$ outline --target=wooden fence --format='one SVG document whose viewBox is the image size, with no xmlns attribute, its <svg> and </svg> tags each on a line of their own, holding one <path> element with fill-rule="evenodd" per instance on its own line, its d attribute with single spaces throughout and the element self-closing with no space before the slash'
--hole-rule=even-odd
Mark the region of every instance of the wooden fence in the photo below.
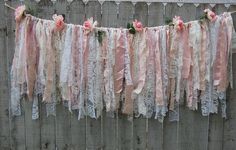
<svg viewBox="0 0 236 150">
<path fill-rule="evenodd" d="M 128 121 L 127 117 L 119 114 L 112 118 L 103 113 L 102 117 L 96 120 L 88 118 L 78 121 L 76 115 L 71 113 L 61 105 L 57 105 L 57 117 L 49 116 L 47 118 L 44 104 L 40 104 L 40 118 L 34 122 L 31 118 L 31 102 L 22 101 L 23 115 L 19 117 L 10 117 L 8 112 L 9 108 L 10 92 L 10 82 L 9 75 L 11 63 L 14 52 L 14 32 L 15 24 L 13 11 L 4 7 L 4 0 L 0 1 L 0 87 L 0 150 L 74 150 L 167 150 L 236 150 L 236 100 L 236 89 L 228 91 L 227 119 L 222 119 L 220 114 L 207 117 L 202 117 L 199 111 L 191 111 L 182 104 L 180 106 L 180 122 L 169 122 L 167 117 L 162 125 L 158 120 L 141 118 L 135 118 Z M 101 5 L 98 1 L 90 1 L 86 5 L 80 0 L 74 0 L 71 4 L 63 0 L 58 0 L 54 4 L 49 0 L 42 0 L 38 3 L 31 1 L 30 4 L 36 11 L 39 17 L 50 19 L 53 13 L 62 13 L 66 15 L 66 22 L 78 24 L 82 24 L 85 18 L 93 17 L 99 22 L 101 26 L 114 27 L 125 27 L 127 23 L 135 19 L 140 20 L 146 26 L 154 26 L 163 25 L 166 17 L 171 18 L 176 15 L 181 15 L 185 22 L 199 18 L 205 8 L 211 7 L 209 4 L 201 4 L 197 7 L 193 4 L 185 4 L 180 7 L 174 3 L 168 3 L 166 6 L 161 3 L 151 3 L 137 2 L 135 5 L 130 2 L 123 2 L 119 3 L 111 2 L 105 2 Z M 212 7 L 217 13 L 236 10 L 236 5 L 232 5 L 228 7 L 222 4 L 218 4 Z M 236 54 L 233 54 L 233 58 L 234 82 L 236 79 Z M 20 4 L 20 0 L 12 0 L 7 3 L 14 7 Z"/>
</svg>

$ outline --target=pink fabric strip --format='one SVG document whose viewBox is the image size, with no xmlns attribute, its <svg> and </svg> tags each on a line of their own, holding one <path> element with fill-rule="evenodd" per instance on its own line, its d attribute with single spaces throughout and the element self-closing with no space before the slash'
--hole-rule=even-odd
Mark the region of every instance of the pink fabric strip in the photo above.
<svg viewBox="0 0 236 150">
<path fill-rule="evenodd" d="M 124 56 L 125 50 L 124 43 L 125 45 L 124 36 L 126 36 L 126 34 L 124 30 L 118 30 L 118 35 L 116 43 L 117 43 L 116 47 L 115 58 L 115 72 L 114 77 L 115 93 L 121 93 L 123 89 L 123 85 L 124 71 Z"/>
<path fill-rule="evenodd" d="M 134 110 L 133 105 L 134 105 L 133 102 L 134 102 L 132 98 L 132 92 L 134 89 L 133 83 L 126 82 L 128 81 L 126 79 L 125 84 L 125 100 L 123 109 L 123 113 L 126 114 L 131 115 L 133 112 L 133 108 Z M 132 45 L 133 41 L 133 35 L 128 33 L 126 33 L 127 39 L 127 45 L 128 43 L 127 48 L 128 48 L 127 51 L 129 52 L 130 64 L 130 68 L 131 69 L 126 71 L 130 71 L 132 80 L 133 78 L 133 74 L 134 68 L 133 63 L 134 59 L 133 55 L 134 57 L 134 50 Z"/>
<path fill-rule="evenodd" d="M 190 73 L 191 59 L 192 55 L 191 57 L 191 53 L 189 45 L 189 40 L 188 42 L 189 36 L 189 25 L 184 29 L 183 38 L 184 45 L 183 49 L 184 47 L 183 58 L 183 63 L 182 72 L 182 76 L 185 80 L 186 79 L 188 78 Z"/>
<path fill-rule="evenodd" d="M 23 37 L 20 38 L 24 38 L 24 42 L 20 43 L 19 51 L 18 64 L 16 64 L 17 68 L 17 78 L 18 84 L 22 85 L 23 84 L 26 82 L 26 48 L 27 38 L 26 40 L 27 34 L 27 30 L 29 23 L 29 19 L 31 18 L 28 18 L 24 19 L 24 22 L 25 26 L 21 27 L 25 30 L 23 31 L 24 33 Z"/>
<path fill-rule="evenodd" d="M 228 85 L 228 80 L 227 82 L 228 74 L 227 76 L 228 62 L 228 38 L 226 22 L 226 18 L 224 17 L 220 26 L 220 33 L 222 33 L 218 36 L 221 36 L 221 40 L 219 39 L 217 39 L 221 41 L 218 41 L 219 45 L 220 57 L 220 70 L 219 68 L 220 74 L 220 78 L 219 82 L 218 91 L 224 92 L 226 89 Z"/>
<path fill-rule="evenodd" d="M 200 65 L 199 67 L 200 71 L 199 76 L 200 74 L 200 90 L 205 91 L 206 81 L 206 53 L 208 46 L 207 42 L 208 44 L 207 34 L 208 32 L 207 25 L 208 24 L 205 23 L 201 24 L 201 43 L 200 56 L 199 61 L 200 59 Z"/>
<path fill-rule="evenodd" d="M 79 44 L 76 44 L 80 42 L 79 39 L 80 34 L 79 31 L 79 27 L 75 26 L 72 31 L 72 36 L 73 34 L 72 41 L 72 48 L 71 59 L 72 57 L 71 63 L 71 67 L 70 71 L 68 84 L 71 90 L 71 101 L 72 109 L 78 109 L 79 107 L 79 101 L 78 97 L 80 88 L 79 80 L 80 82 L 80 73 L 79 56 Z"/>
<path fill-rule="evenodd" d="M 218 36 L 217 43 L 216 56 L 215 60 L 213 64 L 213 82 L 214 86 L 218 86 L 220 82 L 221 76 L 221 71 L 220 73 L 221 67 L 221 63 L 222 59 L 221 55 L 221 51 L 224 51 L 224 44 L 226 44 L 222 42 L 226 42 L 225 39 L 224 34 L 224 30 L 222 20 L 220 20 L 220 24 Z"/>
<path fill-rule="evenodd" d="M 175 99 L 176 83 L 176 76 L 177 72 L 176 59 L 177 43 L 178 36 L 177 35 L 176 30 L 175 32 L 174 28 L 170 27 L 170 31 L 169 32 L 171 33 L 169 38 L 170 42 L 169 57 L 169 69 L 170 85 L 170 92 L 169 90 L 170 98 L 170 103 L 169 108 L 170 110 L 174 110 Z"/>
<path fill-rule="evenodd" d="M 38 51 L 36 43 L 35 34 L 35 29 L 37 21 L 33 21 L 31 20 L 27 23 L 29 23 L 28 27 L 26 33 L 27 31 L 26 38 L 26 55 L 27 73 L 27 92 L 29 100 L 32 101 L 34 88 L 35 86 L 36 77 L 37 61 Z"/>
<path fill-rule="evenodd" d="M 47 64 L 45 68 L 46 78 L 46 83 L 43 97 L 43 101 L 47 102 L 51 102 L 52 91 L 53 85 L 53 79 L 54 75 L 53 74 L 55 65 L 55 53 L 53 49 L 51 43 L 52 45 L 52 40 L 53 24 L 48 24 L 48 28 L 46 28 L 46 36 L 47 40 L 46 47 L 46 64 Z"/>
<path fill-rule="evenodd" d="M 233 88 L 233 82 L 232 67 L 232 36 L 234 31 L 235 33 L 234 29 L 233 20 L 230 13 L 224 13 L 225 18 L 226 17 L 227 34 L 228 48 L 227 46 L 228 50 L 227 48 L 228 52 L 228 58 L 227 56 L 229 65 L 228 68 L 228 83 L 226 83 L 226 88 L 230 82 L 230 86 L 232 90 Z"/>
<path fill-rule="evenodd" d="M 163 96 L 162 78 L 162 77 L 161 60 L 160 46 L 159 48 L 160 45 L 159 34 L 159 30 L 157 30 L 152 40 L 151 38 L 152 43 L 153 42 L 155 42 L 155 46 L 153 47 L 155 51 L 154 50 L 155 56 L 155 63 L 156 79 L 156 90 L 155 92 L 156 96 L 155 94 L 156 105 L 161 106 L 163 106 L 164 105 Z"/>
<path fill-rule="evenodd" d="M 138 95 L 139 94 L 140 94 L 142 90 L 145 83 L 146 73 L 146 62 L 148 54 L 148 51 L 146 45 L 146 30 L 144 30 L 139 33 L 135 33 L 138 34 L 134 36 L 138 36 L 138 41 L 134 41 L 139 43 L 137 43 L 138 45 L 137 49 L 138 59 L 138 80 L 135 86 L 135 88 L 133 92 L 133 93 Z M 159 54 L 159 49 L 158 52 Z"/>
<path fill-rule="evenodd" d="M 88 76 L 87 78 L 88 66 L 88 62 L 89 48 L 89 44 L 90 34 L 86 34 L 86 31 L 83 30 L 84 35 L 83 38 L 84 36 L 83 47 L 84 45 L 83 50 L 83 55 L 82 53 L 83 59 L 83 64 L 84 68 L 83 73 L 84 78 L 83 83 L 84 81 L 85 94 L 84 92 L 85 97 L 84 98 L 86 102 L 87 98 L 87 84 Z"/>
</svg>

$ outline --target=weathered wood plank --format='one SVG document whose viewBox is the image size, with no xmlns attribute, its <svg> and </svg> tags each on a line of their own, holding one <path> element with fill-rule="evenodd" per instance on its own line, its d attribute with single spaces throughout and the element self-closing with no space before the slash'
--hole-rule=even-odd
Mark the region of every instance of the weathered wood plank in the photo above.
<svg viewBox="0 0 236 150">
<path fill-rule="evenodd" d="M 210 115 L 209 122 L 209 124 L 208 147 L 209 150 L 222 150 L 223 140 L 222 141 L 223 133 L 223 118 L 221 116 L 221 112 L 217 114 Z M 226 11 L 227 11 L 226 7 L 223 5 L 216 5 L 213 9 L 216 13 L 217 14 L 221 14 Z"/>
<path fill-rule="evenodd" d="M 82 118 L 83 119 L 78 120 L 78 113 L 74 111 L 72 115 L 71 113 L 71 149 L 74 150 L 82 150 L 86 149 L 86 119 Z M 73 1 L 70 5 L 69 15 L 68 17 L 70 21 L 70 23 L 78 24 L 82 25 L 84 21 L 85 17 L 85 7 L 84 3 L 80 0 L 76 1 Z"/>
<path fill-rule="evenodd" d="M 169 119 L 169 114 L 168 117 L 165 118 L 163 128 L 163 138 L 164 140 L 163 145 L 163 149 L 165 150 L 169 150 L 176 149 L 178 146 L 178 123 L 176 122 L 170 122 Z M 164 17 L 165 21 L 168 17 L 168 19 L 172 19 L 175 15 L 179 15 L 178 10 L 179 12 L 179 7 L 175 4 L 167 4 L 165 7 Z"/>
<path fill-rule="evenodd" d="M 9 91 L 10 91 L 9 88 L 9 71 L 8 66 L 9 68 L 8 61 L 8 52 L 6 51 L 7 49 L 8 43 L 9 45 L 7 38 L 10 38 L 6 36 L 8 30 L 6 27 L 8 20 L 4 20 L 6 19 L 4 17 L 0 22 L 0 46 L 1 44 L 0 51 L 0 69 L 1 67 L 0 74 L 0 81 L 1 85 L 0 96 L 0 131 L 1 129 L 0 136 L 0 149 L 9 149 L 11 148 L 10 137 L 10 129 L 9 110 L 9 105 L 8 105 L 10 100 Z M 4 9 L 3 4 L 4 3 L 0 2 L 0 13 L 1 13 L 8 16 L 10 15 L 6 14 L 10 12 L 6 9 Z M 7 26 L 10 27 L 11 29 L 11 26 Z"/>
<path fill-rule="evenodd" d="M 22 150 L 24 150 L 26 148 L 25 141 L 26 143 L 25 134 L 25 105 L 24 99 L 21 99 L 21 103 L 22 115 L 18 117 L 11 117 L 11 124 L 12 146 L 13 149 Z M 13 58 L 14 52 L 14 47 L 9 47 L 9 58 Z M 15 7 L 21 4 L 20 3 L 19 1 L 14 1 L 10 4 L 14 7 Z M 13 42 L 15 37 L 13 33 L 12 35 L 8 40 Z M 15 27 L 15 22 L 16 21 L 12 20 L 12 27 Z M 10 79 L 10 74 L 8 74 L 8 75 Z M 9 67 L 8 69 L 10 70 Z M 13 43 L 12 45 L 14 45 Z"/>
<path fill-rule="evenodd" d="M 68 109 L 63 106 L 62 102 L 56 106 L 56 116 L 55 120 L 56 130 L 56 148 L 60 150 L 60 149 L 67 150 L 71 149 L 72 136 L 71 125 L 71 114 Z M 54 12 L 58 14 L 65 14 L 65 19 L 67 23 L 70 23 L 70 20 L 69 13 L 71 9 L 70 8 L 70 4 L 65 1 L 59 1 L 55 3 L 51 9 L 54 8 Z"/>
<path fill-rule="evenodd" d="M 73 1 L 70 5 L 69 17 L 70 23 L 74 24 L 78 24 L 82 25 L 85 19 L 85 4 L 80 0 L 76 0 L 78 1 Z"/>
<path fill-rule="evenodd" d="M 196 141 L 193 144 L 194 149 L 197 150 L 199 149 L 206 150 L 208 145 L 207 138 L 208 140 L 208 135 L 209 121 L 209 117 L 203 117 L 201 113 L 200 107 L 199 105 L 199 110 L 193 114 L 194 120 L 192 128 L 194 129 L 193 139 Z M 198 18 L 202 15 L 206 5 L 202 4 L 201 5 L 197 7 L 196 14 L 196 19 L 200 19 Z M 201 122 L 200 124 L 198 123 Z"/>
<path fill-rule="evenodd" d="M 40 119 L 34 120 L 32 120 L 32 107 L 33 103 L 28 101 L 28 99 L 27 98 L 25 102 L 24 100 L 25 112 L 25 145 L 26 149 L 30 149 L 39 150 L 40 148 L 41 141 L 40 132 Z M 33 1 L 29 2 L 28 1 L 28 5 L 32 8 L 36 8 L 37 7 L 37 3 Z"/>
<path fill-rule="evenodd" d="M 117 25 L 117 6 L 115 2 L 110 2 L 106 1 L 108 2 L 104 2 L 102 6 L 102 18 L 101 22 L 102 26 L 107 27 L 116 27 Z"/>
<path fill-rule="evenodd" d="M 132 150 L 133 150 L 133 118 L 130 118 L 130 120 L 128 120 L 128 117 L 119 113 L 118 116 L 118 137 L 118 149 L 121 150 L 127 149 Z M 119 9 L 118 24 L 117 22 L 118 26 L 116 27 L 126 27 L 128 22 L 132 22 L 133 20 L 134 12 L 134 8 L 132 3 L 130 2 L 121 2 L 119 5 Z"/>
<path fill-rule="evenodd" d="M 134 10 L 133 5 L 131 2 L 121 2 L 119 5 L 119 12 L 118 21 L 117 25 L 118 23 L 118 27 L 126 27 L 128 22 L 132 22 L 133 20 L 134 15 L 133 17 Z"/>
<path fill-rule="evenodd" d="M 235 149 L 236 133 L 236 108 L 235 110 L 236 103 L 235 101 L 236 93 L 235 87 L 234 89 L 230 89 L 229 94 L 227 101 L 227 118 L 228 119 L 224 120 L 223 128 L 224 126 L 223 141 L 223 150 L 233 150 Z M 233 77 L 235 80 L 236 76 L 236 54 L 233 54 Z M 234 87 L 236 86 L 236 82 L 234 82 Z"/>
<path fill-rule="evenodd" d="M 45 104 L 40 103 L 40 125 L 41 129 L 40 131 L 41 143 L 41 147 L 39 147 L 43 150 L 52 150 L 56 149 L 56 131 L 55 116 L 47 116 L 46 112 L 46 108 Z M 42 97 L 41 96 L 40 101 L 42 100 Z"/>
<path fill-rule="evenodd" d="M 44 103 L 42 103 L 42 96 L 39 96 L 39 103 L 40 129 L 40 139 L 41 141 L 40 146 L 40 150 L 52 150 L 56 149 L 56 120 L 55 116 L 49 115 L 51 116 L 47 116 L 46 108 L 46 104 Z M 40 3 L 38 3 L 37 12 L 37 16 L 44 19 L 51 19 L 54 12 L 54 9 L 52 9 L 52 5 L 51 1 L 40 1 Z"/>
<path fill-rule="evenodd" d="M 34 120 L 32 120 L 32 102 L 26 101 L 24 105 L 25 105 L 25 137 L 26 149 L 31 150 L 31 149 L 36 150 L 40 150 L 41 139 L 40 134 L 40 119 Z"/>
<path fill-rule="evenodd" d="M 160 26 L 164 25 L 165 22 L 164 17 L 164 5 L 161 3 L 151 3 L 148 7 L 148 25 L 149 27 L 154 26 Z"/>
<path fill-rule="evenodd" d="M 58 104 L 56 109 L 57 112 L 55 120 L 56 128 L 56 147 L 60 150 L 60 149 L 67 150 L 71 149 L 72 134 L 73 134 L 71 130 L 71 119 L 70 115 L 71 115 L 68 109 L 63 106 L 63 104 Z"/>
<path fill-rule="evenodd" d="M 91 150 L 96 149 L 100 149 L 103 147 L 102 142 L 102 135 L 101 128 L 102 122 L 101 117 L 97 119 L 93 119 L 88 116 L 86 116 L 86 149 Z M 101 12 L 101 6 L 99 2 L 97 1 L 89 1 L 85 7 L 86 19 L 92 17 L 100 23 L 101 23 L 101 17 L 102 19 Z"/>
<path fill-rule="evenodd" d="M 180 100 L 179 109 L 179 122 L 177 123 L 178 129 L 177 133 L 178 133 L 177 137 L 178 145 L 178 149 L 181 150 L 194 149 L 193 145 L 194 141 L 194 132 L 191 132 L 192 128 L 192 125 L 194 125 L 194 112 L 189 110 L 190 109 L 186 108 L 186 104 L 184 103 L 184 99 L 182 99 Z M 181 7 L 177 6 L 177 10 L 175 6 L 172 10 L 175 16 L 176 15 L 181 16 L 184 22 L 190 21 L 195 19 L 196 11 L 196 7 L 192 4 L 185 4 Z M 169 9 L 168 11 L 170 11 Z"/>
<path fill-rule="evenodd" d="M 134 120 L 133 135 L 134 149 L 146 149 L 147 143 L 147 133 L 146 129 L 148 128 L 147 125 L 147 119 L 142 117 L 136 118 L 135 116 L 133 122 Z M 137 2 L 135 6 L 135 10 L 134 19 L 136 19 L 141 22 L 142 22 L 143 26 L 147 26 L 148 24 L 148 5 L 146 3 L 142 2 Z"/>
<path fill-rule="evenodd" d="M 74 150 L 82 150 L 86 149 L 86 123 L 84 118 L 80 120 L 76 119 L 78 118 L 77 113 L 73 113 L 71 117 L 71 141 L 72 139 L 71 144 L 72 142 L 71 149 Z"/>
<path fill-rule="evenodd" d="M 114 117 L 106 113 L 104 109 L 103 118 L 103 131 L 103 148 L 106 150 L 115 149 L 113 150 L 118 149 L 117 134 L 117 129 L 116 131 L 117 123 L 117 117 L 115 114 Z M 102 6 L 102 23 L 101 21 L 102 26 L 107 27 L 116 27 L 117 25 L 117 6 L 115 2 L 104 2 Z"/>
<path fill-rule="evenodd" d="M 236 84 L 235 80 L 236 76 L 236 54 L 234 53 L 232 58 L 233 62 L 232 64 L 233 66 L 233 73 L 234 85 L 233 83 L 234 89 L 229 89 L 228 93 L 230 94 L 227 97 L 227 118 L 223 123 L 223 150 L 231 150 L 235 149 L 236 133 L 236 127 L 235 129 L 236 123 L 236 112 L 235 108 L 236 104 L 235 100 L 236 94 L 236 89 L 235 91 Z M 236 10 L 236 6 L 235 5 L 230 7 L 229 11 L 234 11 Z M 236 16 L 234 12 L 233 17 L 235 25 L 236 25 Z M 236 47 L 234 47 L 233 51 L 236 52 Z M 233 45 L 236 45 L 236 43 L 234 39 Z"/>
<path fill-rule="evenodd" d="M 158 149 L 159 150 L 163 150 L 163 123 L 160 123 L 157 119 L 151 118 L 152 119 L 148 119 L 148 125 L 147 142 L 147 149 L 150 150 L 154 150 Z M 148 26 L 155 26 L 164 25 L 164 5 L 161 3 L 151 3 L 148 7 Z"/>
<path fill-rule="evenodd" d="M 0 71 L 0 82 L 2 86 L 1 85 L 0 96 L 0 145 L 0 149 L 4 149 L 9 150 L 13 148 L 12 145 L 12 138 L 13 138 L 11 134 L 12 128 L 9 103 L 10 105 L 10 69 L 12 58 L 11 60 L 14 48 L 13 50 L 15 44 L 10 44 L 12 43 L 11 39 L 14 39 L 12 29 L 12 18 L 11 20 L 12 14 L 9 12 L 11 12 L 8 8 L 4 7 L 3 2 L 0 2 L 0 14 L 4 14 L 5 18 L 1 19 L 0 24 L 0 46 L 1 44 L 0 53 L 0 68 L 2 68 Z"/>
</svg>

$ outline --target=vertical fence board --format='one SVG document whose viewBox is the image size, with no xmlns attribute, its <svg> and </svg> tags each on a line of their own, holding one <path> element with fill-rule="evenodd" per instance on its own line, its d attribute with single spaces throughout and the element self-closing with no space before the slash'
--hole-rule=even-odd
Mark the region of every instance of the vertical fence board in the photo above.
<svg viewBox="0 0 236 150">
<path fill-rule="evenodd" d="M 40 119 L 34 120 L 32 120 L 32 107 L 33 103 L 28 101 L 28 99 L 24 102 L 25 110 L 25 138 L 26 149 L 30 149 L 39 150 L 40 148 L 40 141 L 41 143 L 40 134 Z M 31 3 L 27 3 L 33 8 L 36 8 L 37 5 L 38 4 L 33 1 L 29 2 Z"/>
<path fill-rule="evenodd" d="M 179 119 L 177 133 L 178 131 L 178 148 L 179 150 L 183 150 L 194 149 L 193 142 L 194 144 L 194 136 L 195 132 L 191 131 L 194 124 L 194 116 L 193 116 L 195 112 L 190 110 L 187 108 L 183 98 L 180 100 L 179 109 Z M 171 9 L 176 13 L 174 13 L 182 18 L 184 22 L 190 21 L 195 19 L 196 9 L 196 7 L 192 4 L 184 4 L 183 6 L 179 7 L 177 5 L 177 9 Z"/>
<path fill-rule="evenodd" d="M 7 150 L 11 148 L 10 145 L 10 136 L 9 132 L 10 126 L 9 118 L 9 109 L 8 105 L 9 97 L 9 87 L 10 89 L 8 82 L 9 76 L 8 64 L 6 47 L 8 43 L 7 42 L 7 38 L 6 36 L 7 30 L 5 22 L 6 21 L 8 21 L 3 17 L 8 16 L 6 9 L 5 10 L 2 4 L 4 3 L 2 2 L 0 2 L 0 13 L 5 14 L 3 15 L 2 15 L 0 23 L 0 46 L 1 44 L 0 51 L 0 86 L 0 127 L 2 127 L 2 131 L 0 133 L 0 149 L 7 149 Z"/>
<path fill-rule="evenodd" d="M 194 150 L 202 149 L 203 150 L 207 150 L 208 142 L 208 136 L 209 120 L 209 116 L 207 117 L 203 117 L 201 114 L 201 109 L 199 105 L 199 110 L 196 112 L 194 112 L 193 117 L 194 123 L 193 121 L 193 126 L 192 126 L 194 134 L 193 135 L 194 142 L 193 143 Z M 204 8 L 205 7 L 202 3 L 201 5 L 197 7 L 196 14 L 196 19 L 200 19 L 198 18 L 203 14 Z"/>
<path fill-rule="evenodd" d="M 147 129 L 146 118 L 142 117 L 135 118 L 137 117 L 134 117 L 134 124 L 133 133 L 134 149 L 146 149 L 147 143 L 146 143 L 147 138 L 146 127 Z M 135 14 L 134 19 L 136 19 L 141 22 L 142 22 L 143 26 L 147 26 L 148 24 L 148 5 L 146 3 L 142 2 L 137 2 L 135 6 Z"/>
<path fill-rule="evenodd" d="M 40 148 L 40 121 L 39 119 L 35 120 L 32 120 L 32 102 L 25 101 L 25 126 L 26 142 L 26 149 L 31 150 L 39 150 Z"/>
<path fill-rule="evenodd" d="M 56 149 L 56 120 L 55 116 L 49 115 L 51 116 L 47 116 L 45 103 L 42 103 L 42 96 L 39 96 L 39 106 L 40 124 L 40 141 L 41 139 L 40 148 L 42 150 L 52 150 Z M 51 19 L 54 12 L 54 9 L 51 7 L 53 6 L 51 2 L 49 1 L 41 1 L 39 2 L 37 10 L 38 10 L 37 15 L 39 17 L 46 19 Z"/>
<path fill-rule="evenodd" d="M 221 111 L 219 111 L 218 114 L 212 114 L 209 119 L 209 124 L 208 147 L 209 150 L 222 150 L 223 140 L 223 118 L 221 116 Z M 213 8 L 212 9 L 217 13 L 215 14 L 220 14 L 228 10 L 226 8 L 224 5 L 217 5 Z M 220 109 L 220 107 L 217 108 Z M 220 103 L 219 104 L 220 106 Z"/>
<path fill-rule="evenodd" d="M 21 103 L 22 115 L 18 117 L 11 117 L 11 126 L 12 142 L 12 148 L 15 149 L 20 150 L 24 150 L 26 148 L 25 145 L 25 115 L 25 110 L 24 103 L 25 105 L 24 99 L 21 99 Z M 14 1 L 10 4 L 12 4 L 14 8 L 15 7 L 21 4 L 19 1 Z M 7 40 L 15 41 L 14 40 L 15 36 L 13 36 Z M 13 57 L 14 53 L 11 52 L 9 53 L 13 55 L 9 57 Z M 11 49 L 8 51 L 12 50 L 14 52 L 14 49 Z M 15 25 L 14 23 L 13 25 Z M 10 75 L 9 76 L 10 78 Z"/>
<path fill-rule="evenodd" d="M 71 149 L 74 150 L 82 150 L 86 149 L 86 119 L 84 118 L 80 118 L 82 119 L 78 120 L 78 112 L 74 111 L 73 112 L 71 115 Z M 76 1 L 72 1 L 74 2 L 70 3 L 70 9 L 68 19 L 69 17 L 70 23 L 82 25 L 84 21 L 85 17 L 85 7 L 84 3 L 80 0 Z"/>
<path fill-rule="evenodd" d="M 118 139 L 119 137 L 118 142 L 119 150 L 130 149 L 128 150 L 133 150 L 133 119 L 128 120 L 128 117 L 121 114 L 119 114 L 118 117 Z M 133 21 L 133 14 L 134 10 L 133 5 L 131 2 L 121 2 L 119 5 L 119 14 L 118 23 L 118 27 L 126 27 L 127 23 Z"/>
<path fill-rule="evenodd" d="M 47 116 L 46 112 L 46 108 L 45 104 L 40 104 L 40 117 L 41 129 L 40 133 L 41 141 L 41 149 L 44 150 L 54 150 L 56 147 L 56 139 L 55 116 Z M 42 97 L 39 99 L 42 100 Z"/>
<path fill-rule="evenodd" d="M 236 133 L 236 110 L 235 108 L 236 104 L 235 99 L 236 95 L 236 91 L 235 89 L 231 89 L 229 93 L 229 99 L 227 99 L 227 115 L 227 120 L 224 121 L 224 128 L 223 145 L 223 150 L 233 150 L 235 149 Z M 233 77 L 235 80 L 236 76 L 236 54 L 233 54 Z M 234 82 L 234 88 L 236 85 L 234 80 Z"/>
<path fill-rule="evenodd" d="M 115 114 L 113 118 L 113 116 L 109 116 L 109 113 L 108 115 L 104 109 L 103 116 L 103 141 L 103 146 L 105 150 L 116 149 L 118 148 L 117 141 L 116 137 L 117 137 L 116 129 L 117 123 L 117 119 Z M 102 26 L 107 27 L 116 27 L 117 19 L 117 6 L 115 2 L 104 2 L 102 8 Z M 104 105 L 105 107 L 105 104 Z"/>
<path fill-rule="evenodd" d="M 133 5 L 131 2 L 121 2 L 119 5 L 119 16 L 118 23 L 118 27 L 122 27 L 126 28 L 127 24 L 128 23 L 133 21 L 133 14 L 134 10 Z"/>
<path fill-rule="evenodd" d="M 71 149 L 71 141 L 72 143 L 71 137 L 72 133 L 71 128 L 71 114 L 68 109 L 68 108 L 63 106 L 63 101 L 61 101 L 59 105 L 56 106 L 56 110 L 57 112 L 55 120 L 56 128 L 56 148 L 60 150 L 60 149 L 67 150 Z M 69 15 L 70 9 L 70 4 L 65 1 L 59 1 L 55 3 L 53 7 L 54 8 L 54 12 L 58 14 L 65 14 L 65 22 L 70 23 L 70 19 Z"/>
<path fill-rule="evenodd" d="M 156 119 L 151 118 L 149 119 L 148 120 L 148 126 L 147 143 L 147 149 L 150 150 L 154 150 L 158 149 L 159 150 L 163 150 L 163 123 L 161 123 Z M 163 16 L 164 6 L 162 3 L 151 3 L 148 7 L 148 26 L 159 26 L 164 25 L 164 20 Z"/>
<path fill-rule="evenodd" d="M 0 81 L 1 85 L 0 96 L 0 143 L 0 149 L 8 150 L 12 149 L 11 143 L 12 139 L 11 132 L 11 118 L 9 114 L 10 88 L 10 71 L 9 66 L 10 68 L 10 63 L 9 59 L 13 58 L 12 57 L 10 51 L 11 53 L 14 46 L 14 44 L 11 44 L 13 42 L 9 41 L 13 38 L 12 29 L 12 23 L 10 10 L 3 6 L 3 2 L 0 2 L 0 13 L 4 15 L 5 17 L 0 22 L 0 46 L 1 44 L 0 51 L 0 68 L 2 68 L 0 71 Z M 10 44 L 13 45 L 13 47 L 10 46 Z"/>
<path fill-rule="evenodd" d="M 169 150 L 176 149 L 178 146 L 178 123 L 176 121 L 172 122 L 169 121 L 169 116 L 165 118 L 164 123 L 163 136 L 164 140 L 163 145 L 164 150 Z M 167 18 L 169 19 L 173 18 L 174 15 L 179 15 L 175 13 L 178 13 L 178 6 L 175 4 L 170 3 L 165 6 L 165 13 L 164 17 L 165 21 Z"/>
<path fill-rule="evenodd" d="M 97 149 L 101 149 L 102 147 L 101 124 L 101 117 L 97 119 L 93 119 L 88 116 L 86 116 L 86 148 L 89 150 Z M 97 1 L 89 1 L 85 7 L 86 7 L 85 11 L 86 15 L 86 18 L 88 18 L 92 17 L 99 22 L 101 22 L 101 6 L 99 2 Z"/>
<path fill-rule="evenodd" d="M 229 87 L 229 94 L 227 98 L 227 118 L 223 123 L 223 150 L 233 150 L 235 149 L 236 133 L 236 108 L 235 110 L 236 104 L 235 100 L 236 94 L 236 89 L 235 91 L 236 83 L 235 85 L 236 81 L 235 83 L 236 73 L 236 54 L 234 53 L 232 58 L 233 62 L 232 64 L 233 66 L 233 78 L 234 84 L 233 82 L 234 89 L 230 89 Z M 234 21 L 234 27 L 236 27 L 236 18 L 235 20 L 236 13 L 232 14 Z M 229 11 L 234 11 L 236 10 L 236 6 L 235 5 L 230 7 Z M 234 52 L 236 49 L 233 49 Z"/>
<path fill-rule="evenodd" d="M 73 1 L 70 5 L 70 12 L 68 18 L 69 16 L 70 23 L 74 24 L 78 24 L 82 25 L 85 19 L 85 4 L 81 1 L 83 0 L 76 0 L 78 1 Z"/>
</svg>

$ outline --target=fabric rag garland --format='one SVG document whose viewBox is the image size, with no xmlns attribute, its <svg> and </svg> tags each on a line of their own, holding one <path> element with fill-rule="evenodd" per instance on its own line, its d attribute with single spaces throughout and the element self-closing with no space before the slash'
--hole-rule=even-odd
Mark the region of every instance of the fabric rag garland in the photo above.
<svg viewBox="0 0 236 150">
<path fill-rule="evenodd" d="M 79 25 L 65 24 L 63 16 L 57 15 L 52 16 L 54 21 L 40 19 L 30 15 L 24 15 L 25 7 L 16 10 L 16 43 L 14 56 L 11 73 L 11 113 L 16 116 L 21 115 L 21 108 L 20 104 L 21 98 L 26 97 L 33 102 L 32 118 L 37 119 L 39 115 L 38 109 L 38 105 L 41 99 L 46 105 L 48 115 L 52 114 L 56 116 L 56 104 L 62 102 L 71 111 L 76 110 L 79 119 L 87 115 L 93 118 L 98 118 L 102 113 L 103 109 L 110 113 L 114 113 L 119 109 L 123 113 L 128 115 L 143 116 L 149 118 L 153 116 L 162 122 L 168 111 L 169 111 L 170 120 L 178 120 L 178 110 L 179 104 L 185 101 L 188 108 L 192 110 L 197 110 L 200 102 L 203 116 L 207 116 L 211 113 L 217 113 L 220 102 L 222 116 L 226 118 L 226 91 L 229 84 L 233 87 L 232 80 L 232 59 L 231 42 L 233 30 L 233 25 L 230 13 L 224 13 L 218 16 L 209 10 L 206 10 L 205 20 L 197 21 L 193 21 L 185 23 L 177 15 L 173 20 L 173 25 L 168 26 L 148 27 L 143 27 L 142 23 L 136 20 L 132 24 L 128 24 L 128 29 L 122 28 L 110 28 L 96 27 L 98 22 L 94 22 L 92 18 L 86 21 L 83 26 Z"/>
</svg>

